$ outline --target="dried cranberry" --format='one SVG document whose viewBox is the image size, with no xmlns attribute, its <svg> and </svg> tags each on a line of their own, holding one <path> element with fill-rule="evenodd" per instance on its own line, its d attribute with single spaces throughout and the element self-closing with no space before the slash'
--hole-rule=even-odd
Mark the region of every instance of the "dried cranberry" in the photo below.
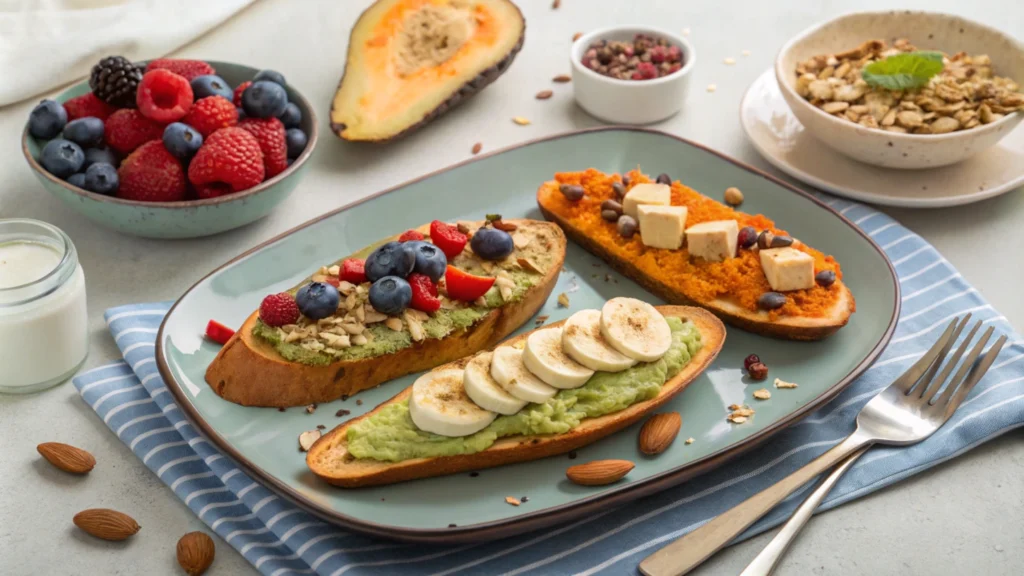
<svg viewBox="0 0 1024 576">
<path fill-rule="evenodd" d="M 760 362 L 757 362 L 749 366 L 748 372 L 751 379 L 759 381 L 763 380 L 767 377 L 768 373 L 768 369 L 766 365 Z"/>
<path fill-rule="evenodd" d="M 756 363 L 760 363 L 761 361 L 758 355 L 754 354 L 751 354 L 745 358 L 743 364 L 745 370 L 749 371 L 751 366 Z"/>
</svg>

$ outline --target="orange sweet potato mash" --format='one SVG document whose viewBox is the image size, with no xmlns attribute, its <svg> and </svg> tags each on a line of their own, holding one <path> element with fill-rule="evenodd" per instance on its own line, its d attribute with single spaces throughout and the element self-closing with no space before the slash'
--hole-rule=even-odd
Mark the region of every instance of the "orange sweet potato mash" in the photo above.
<svg viewBox="0 0 1024 576">
<path fill-rule="evenodd" d="M 600 215 L 600 205 L 604 200 L 616 198 L 611 183 L 622 180 L 617 174 L 609 175 L 593 169 L 581 172 L 559 173 L 543 187 L 557 187 L 561 184 L 581 185 L 587 194 L 578 202 L 569 201 L 561 193 L 552 195 L 557 199 L 553 211 L 580 228 L 619 258 L 633 262 L 647 274 L 673 287 L 695 301 L 708 302 L 717 298 L 727 299 L 752 311 L 758 310 L 757 300 L 762 294 L 772 290 L 762 271 L 757 251 L 739 249 L 737 257 L 721 262 L 711 262 L 698 258 L 691 259 L 685 246 L 677 250 L 649 248 L 642 243 L 639 233 L 629 240 L 618 235 L 615 224 L 603 220 Z M 736 219 L 741 227 L 752 226 L 759 231 L 767 229 L 776 234 L 788 234 L 763 215 L 748 215 L 705 196 L 675 181 L 671 186 L 672 204 L 686 206 L 688 210 L 686 226 L 708 221 Z M 786 292 L 787 304 L 771 313 L 772 318 L 787 316 L 820 317 L 835 304 L 840 292 L 837 282 L 828 288 L 818 286 L 805 290 Z M 793 247 L 813 256 L 815 260 L 815 273 L 825 270 L 835 271 L 838 280 L 842 278 L 841 266 L 832 258 L 796 240 Z M 631 185 L 653 181 L 635 169 L 628 173 Z"/>
</svg>

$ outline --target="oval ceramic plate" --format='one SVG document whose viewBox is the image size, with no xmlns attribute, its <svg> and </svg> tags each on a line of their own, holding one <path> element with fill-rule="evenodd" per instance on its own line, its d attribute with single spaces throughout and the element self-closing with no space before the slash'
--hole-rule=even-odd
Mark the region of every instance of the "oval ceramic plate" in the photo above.
<svg viewBox="0 0 1024 576">
<path fill-rule="evenodd" d="M 206 436 L 261 481 L 321 517 L 352 529 L 399 539 L 454 542 L 498 538 L 562 522 L 666 488 L 719 465 L 794 422 L 841 391 L 876 358 L 889 339 L 898 317 L 899 288 L 891 265 L 879 248 L 841 216 L 809 195 L 717 153 L 665 133 L 637 128 L 603 128 L 555 136 L 490 154 L 415 180 L 309 222 L 236 258 L 197 283 L 170 309 L 156 341 L 160 371 L 185 413 Z M 637 451 L 637 425 L 579 450 L 575 461 L 564 455 L 500 468 L 372 488 L 345 490 L 322 483 L 309 472 L 297 444 L 299 434 L 321 424 L 331 429 L 346 419 L 366 412 L 411 384 L 415 376 L 397 379 L 351 398 L 320 405 L 312 415 L 301 407 L 285 410 L 242 407 L 222 400 L 204 382 L 204 372 L 218 348 L 202 338 L 203 327 L 212 318 L 236 327 L 258 306 L 264 295 L 294 286 L 316 269 L 379 239 L 434 219 L 475 219 L 486 213 L 541 219 L 534 200 L 537 187 L 556 172 L 592 168 L 619 173 L 639 165 L 648 173 L 668 172 L 692 187 L 714 195 L 732 185 L 748 193 L 744 208 L 776 218 L 788 231 L 838 259 L 859 307 L 848 325 L 826 341 L 807 343 L 772 340 L 731 328 L 719 359 L 665 408 L 682 414 L 680 438 L 695 437 L 692 446 L 678 440 L 659 457 L 646 458 Z M 608 298 L 624 295 L 662 303 L 575 245 L 570 245 L 558 284 L 540 313 L 558 321 L 583 308 L 599 308 Z M 801 385 L 756 405 L 757 415 L 743 426 L 725 420 L 729 404 L 755 404 L 751 393 L 765 384 L 748 382 L 742 375 L 742 359 L 753 351 L 761 355 L 776 376 Z M 570 464 L 605 458 L 628 458 L 637 465 L 625 480 L 599 489 L 575 486 L 564 478 Z M 505 496 L 529 496 L 529 502 L 515 508 L 505 502 Z M 567 293 L 570 307 L 557 307 L 556 294 Z M 351 411 L 351 416 L 336 416 L 340 410 Z"/>
<path fill-rule="evenodd" d="M 794 178 L 820 189 L 853 199 L 880 205 L 926 208 L 954 206 L 975 202 L 999 195 L 1024 185 L 1024 125 L 1020 126 L 991 148 L 965 161 L 946 167 L 916 170 L 886 169 L 858 162 L 824 146 L 804 129 L 783 98 L 773 71 L 768 69 L 749 87 L 741 103 L 740 116 L 741 124 L 751 143 L 768 162 Z"/>
</svg>

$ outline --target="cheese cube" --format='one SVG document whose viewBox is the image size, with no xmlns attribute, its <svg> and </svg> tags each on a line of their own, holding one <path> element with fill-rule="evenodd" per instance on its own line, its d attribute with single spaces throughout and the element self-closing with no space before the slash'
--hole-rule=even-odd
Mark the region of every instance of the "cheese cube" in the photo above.
<svg viewBox="0 0 1024 576">
<path fill-rule="evenodd" d="M 683 206 L 639 205 L 638 209 L 640 234 L 643 244 L 650 247 L 668 249 L 678 249 L 682 245 L 687 215 L 687 208 Z"/>
<path fill-rule="evenodd" d="M 704 258 L 705 260 L 719 262 L 735 256 L 738 242 L 738 225 L 736 220 L 722 220 L 705 222 L 692 226 L 686 230 L 686 236 L 688 248 L 690 255 Z"/>
<path fill-rule="evenodd" d="M 624 213 L 638 220 L 638 205 L 660 205 L 667 206 L 671 204 L 671 190 L 669 186 L 664 184 L 650 183 L 642 183 L 632 187 L 623 198 L 623 209 Z"/>
<path fill-rule="evenodd" d="M 791 247 L 764 249 L 758 251 L 763 271 L 768 282 L 774 291 L 780 292 L 812 288 L 815 284 L 814 275 L 814 258 L 810 255 Z"/>
</svg>

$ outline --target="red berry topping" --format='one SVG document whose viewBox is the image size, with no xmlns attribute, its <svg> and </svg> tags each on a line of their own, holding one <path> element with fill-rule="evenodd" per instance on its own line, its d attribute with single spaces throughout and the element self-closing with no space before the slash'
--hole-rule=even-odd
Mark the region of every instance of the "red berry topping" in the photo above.
<svg viewBox="0 0 1024 576">
<path fill-rule="evenodd" d="M 245 190 L 262 182 L 264 175 L 263 156 L 257 141 L 248 131 L 235 127 L 220 129 L 209 136 L 191 161 L 188 172 L 189 181 L 195 186 L 201 197 L 207 198 Z"/>
<path fill-rule="evenodd" d="M 457 256 L 462 252 L 468 240 L 468 236 L 458 231 L 457 227 L 445 223 L 435 219 L 430 226 L 430 236 L 432 241 L 446 256 L 449 261 L 453 260 Z"/>
<path fill-rule="evenodd" d="M 744 369 L 749 371 L 751 366 L 756 363 L 760 363 L 761 361 L 758 355 L 754 354 L 749 354 L 744 360 Z"/>
<path fill-rule="evenodd" d="M 425 236 L 418 231 L 410 229 L 400 235 L 398 239 L 399 242 L 415 241 L 419 241 L 424 240 Z"/>
<path fill-rule="evenodd" d="M 469 274 L 449 265 L 447 268 L 445 276 L 446 290 L 449 297 L 457 300 L 471 302 L 484 295 L 491 287 L 495 283 L 496 279 L 492 277 L 482 277 Z"/>
<path fill-rule="evenodd" d="M 233 104 L 237 107 L 241 107 L 241 100 L 242 94 L 252 83 L 252 81 L 247 81 L 240 84 L 234 89 Z"/>
<path fill-rule="evenodd" d="M 637 66 L 637 71 L 634 75 L 639 73 L 642 79 L 653 79 L 658 77 L 658 71 L 655 65 L 650 62 L 640 62 Z"/>
<path fill-rule="evenodd" d="M 214 68 L 206 62 L 194 60 L 167 58 L 162 58 L 151 61 L 146 68 L 147 72 L 157 69 L 165 69 L 184 77 L 186 80 L 190 81 L 199 76 L 215 74 L 216 72 Z"/>
<path fill-rule="evenodd" d="M 182 121 L 197 130 L 205 139 L 219 129 L 235 126 L 238 122 L 238 113 L 236 107 L 223 96 L 211 96 L 197 100 Z"/>
<path fill-rule="evenodd" d="M 214 320 L 210 320 L 207 325 L 205 332 L 206 337 L 222 345 L 226 344 L 235 333 L 235 331 Z"/>
<path fill-rule="evenodd" d="M 441 304 L 440 300 L 437 296 L 438 292 L 437 287 L 429 277 L 422 274 L 414 273 L 409 275 L 408 281 L 412 289 L 412 293 L 411 308 L 425 312 L 433 312 L 439 309 Z"/>
<path fill-rule="evenodd" d="M 105 120 L 118 109 L 101 100 L 92 92 L 87 93 L 70 99 L 63 103 L 69 121 L 85 117 L 94 117 Z"/>
<path fill-rule="evenodd" d="M 277 327 L 296 322 L 299 318 L 300 312 L 295 299 L 291 294 L 284 292 L 283 293 L 273 294 L 264 298 L 259 308 L 259 319 L 269 326 Z"/>
<path fill-rule="evenodd" d="M 186 185 L 185 174 L 179 161 L 164 148 L 162 141 L 154 140 L 141 146 L 123 160 L 118 170 L 119 184 L 117 197 L 130 200 L 157 202 L 169 202 L 183 200 L 186 193 Z"/>
<path fill-rule="evenodd" d="M 287 146 L 285 136 L 285 128 L 279 118 L 247 118 L 238 123 L 239 127 L 244 129 L 251 133 L 259 143 L 263 155 L 266 174 L 266 178 L 271 178 L 284 171 L 288 167 L 287 156 Z"/>
<path fill-rule="evenodd" d="M 181 119 L 187 114 L 193 103 L 193 92 L 189 82 L 184 77 L 164 69 L 158 69 L 146 73 L 139 84 L 137 91 L 136 102 L 138 109 L 144 116 L 165 124 Z"/>
<path fill-rule="evenodd" d="M 107 145 L 122 154 L 128 154 L 147 142 L 161 139 L 164 130 L 164 126 L 144 116 L 136 109 L 122 109 L 114 112 L 106 119 L 104 132 Z"/>
<path fill-rule="evenodd" d="M 365 261 L 360 259 L 354 259 L 350 258 L 343 261 L 341 268 L 340 279 L 357 285 L 368 281 L 365 272 Z"/>
</svg>

